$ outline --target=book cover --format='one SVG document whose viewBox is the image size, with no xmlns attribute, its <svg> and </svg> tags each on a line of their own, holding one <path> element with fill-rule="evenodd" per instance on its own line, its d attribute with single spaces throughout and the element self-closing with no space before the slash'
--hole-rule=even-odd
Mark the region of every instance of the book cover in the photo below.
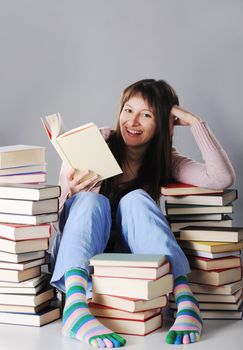
<svg viewBox="0 0 243 350">
<path fill-rule="evenodd" d="M 119 297 L 105 294 L 101 294 L 93 293 L 92 296 L 92 300 L 94 303 L 114 308 L 121 310 L 132 312 L 136 312 L 148 310 L 158 308 L 162 308 L 166 306 L 167 304 L 167 296 L 165 295 L 160 296 L 153 299 L 147 300 L 133 298 L 125 297 Z"/>
<path fill-rule="evenodd" d="M 5 238 L 17 241 L 20 240 L 38 238 L 49 238 L 50 236 L 50 226 L 49 224 L 37 225 L 38 226 L 30 225 L 16 224 L 0 223 L 0 236 L 1 238 Z"/>
<path fill-rule="evenodd" d="M 191 184 L 177 183 L 171 183 L 161 187 L 161 194 L 165 196 L 182 196 L 198 194 L 206 194 L 217 193 L 221 193 L 224 191 L 222 190 L 210 189 L 192 185 Z"/>
<path fill-rule="evenodd" d="M 60 114 L 54 114 L 41 119 L 48 136 L 59 155 L 66 164 L 79 172 L 83 170 L 90 170 L 89 178 L 95 174 L 99 174 L 99 181 L 104 179 L 123 173 L 97 126 L 93 123 L 89 123 L 73 129 L 67 132 L 64 132 L 63 123 Z"/>
<path fill-rule="evenodd" d="M 11 145 L 9 146 L 4 146 L 0 147 L 0 168 L 8 168 L 12 167 L 29 165 L 45 163 L 45 149 L 44 147 L 28 145 Z"/>
<path fill-rule="evenodd" d="M 90 259 L 90 265 L 97 266 L 116 266 L 139 267 L 158 267 L 167 261 L 166 256 L 159 254 L 135 254 L 129 253 L 131 254 L 121 253 L 104 253 L 102 254 L 98 254 Z"/>
<path fill-rule="evenodd" d="M 243 240 L 243 227 L 218 227 L 210 226 L 206 227 L 202 226 L 186 226 L 180 230 L 180 239 L 183 240 L 201 241 L 230 242 L 239 242 Z"/>
<path fill-rule="evenodd" d="M 32 200 L 34 201 L 48 199 L 53 198 L 57 198 L 61 195 L 61 190 L 60 186 L 56 185 L 36 184 L 12 184 L 6 183 L 8 184 L 0 184 L 0 198 L 3 199 L 13 199 L 28 200 Z"/>
</svg>

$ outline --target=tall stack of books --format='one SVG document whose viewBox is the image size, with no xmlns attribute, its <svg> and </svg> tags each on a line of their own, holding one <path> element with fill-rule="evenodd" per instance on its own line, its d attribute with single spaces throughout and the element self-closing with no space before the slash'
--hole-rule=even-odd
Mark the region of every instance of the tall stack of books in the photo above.
<svg viewBox="0 0 243 350">
<path fill-rule="evenodd" d="M 97 255 L 91 259 L 90 263 L 94 268 L 94 273 L 92 276 L 92 298 L 89 304 L 90 311 L 107 327 L 115 332 L 123 334 L 140 335 L 146 335 L 161 327 L 162 323 L 162 318 L 161 309 L 165 307 L 167 303 L 167 294 L 171 292 L 173 288 L 173 278 L 170 272 L 170 265 L 165 256 L 160 255 L 138 254 L 110 254 L 106 253 Z"/>
<path fill-rule="evenodd" d="M 173 188 L 174 194 L 165 197 L 165 204 L 169 220 L 171 223 L 172 229 L 176 234 L 178 242 L 188 257 L 191 268 L 191 272 L 189 276 L 190 285 L 199 303 L 203 319 L 242 319 L 242 313 L 242 273 L 241 250 L 243 247 L 243 228 L 239 227 L 233 227 L 231 218 L 224 215 L 233 212 L 232 202 L 237 198 L 237 191 L 233 189 L 223 190 L 216 193 L 214 191 L 191 186 L 191 190 L 194 194 L 185 193 L 190 186 L 178 184 L 169 186 L 169 193 Z M 175 304 L 171 295 L 170 307 L 175 308 Z M 178 193 L 178 188 L 182 190 L 179 196 Z"/>
<path fill-rule="evenodd" d="M 60 194 L 60 187 L 40 184 L 0 184 L 0 323 L 6 323 L 39 326 L 43 325 L 59 318 L 61 310 L 57 307 L 50 307 L 51 302 L 55 296 L 54 289 L 49 286 L 48 274 L 42 273 L 42 268 L 46 263 L 46 252 L 48 248 L 50 233 L 50 227 L 49 223 L 58 219 L 58 198 Z"/>
<path fill-rule="evenodd" d="M 37 183 L 45 181 L 46 174 L 45 151 L 44 147 L 25 145 L 12 145 L 8 146 L 0 147 L 0 183 Z"/>
</svg>

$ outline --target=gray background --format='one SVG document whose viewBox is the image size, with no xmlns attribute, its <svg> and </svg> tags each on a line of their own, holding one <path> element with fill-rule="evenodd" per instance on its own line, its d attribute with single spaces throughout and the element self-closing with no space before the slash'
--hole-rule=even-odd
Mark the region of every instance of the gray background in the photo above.
<svg viewBox="0 0 243 350">
<path fill-rule="evenodd" d="M 163 78 L 173 85 L 179 94 L 181 105 L 199 115 L 208 122 L 211 128 L 227 152 L 235 168 L 237 175 L 235 186 L 239 192 L 239 198 L 235 205 L 235 224 L 242 224 L 243 186 L 242 171 L 243 165 L 242 108 L 243 16 L 243 1 L 239 0 L 160 0 L 88 0 L 0 0 L 0 90 L 1 146 L 21 143 L 47 146 L 48 183 L 57 183 L 60 160 L 48 140 L 40 122 L 40 117 L 57 112 L 61 113 L 67 129 L 92 121 L 101 126 L 105 125 L 114 126 L 115 124 L 121 91 L 130 83 L 143 78 Z M 175 142 L 181 151 L 199 160 L 200 155 L 188 128 L 177 128 Z"/>
</svg>

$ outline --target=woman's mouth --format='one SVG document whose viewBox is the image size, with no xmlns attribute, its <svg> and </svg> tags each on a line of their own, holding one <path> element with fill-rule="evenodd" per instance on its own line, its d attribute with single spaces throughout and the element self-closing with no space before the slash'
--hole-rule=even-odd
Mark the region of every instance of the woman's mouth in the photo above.
<svg viewBox="0 0 243 350">
<path fill-rule="evenodd" d="M 137 130 L 128 128 L 126 128 L 126 131 L 129 135 L 134 136 L 141 135 L 142 133 L 142 131 L 141 130 Z"/>
</svg>

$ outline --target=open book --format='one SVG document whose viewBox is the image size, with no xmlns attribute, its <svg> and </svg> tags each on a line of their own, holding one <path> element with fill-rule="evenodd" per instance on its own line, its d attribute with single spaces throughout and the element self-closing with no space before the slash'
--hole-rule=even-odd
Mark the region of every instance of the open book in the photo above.
<svg viewBox="0 0 243 350">
<path fill-rule="evenodd" d="M 121 169 L 109 148 L 98 128 L 95 124 L 89 123 L 65 132 L 61 116 L 57 113 L 41 119 L 47 134 L 49 138 L 59 155 L 66 164 L 79 172 L 83 170 L 90 170 L 90 173 L 88 177 L 92 177 L 94 173 L 99 175 L 100 180 L 108 178 L 122 173 Z"/>
</svg>

